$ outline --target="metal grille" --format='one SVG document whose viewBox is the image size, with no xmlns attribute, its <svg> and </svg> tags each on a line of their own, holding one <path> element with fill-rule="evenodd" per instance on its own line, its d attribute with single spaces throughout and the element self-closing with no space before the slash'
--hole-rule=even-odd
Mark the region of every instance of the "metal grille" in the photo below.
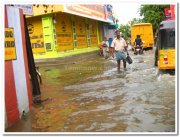
<svg viewBox="0 0 180 137">
<path fill-rule="evenodd" d="M 51 43 L 46 43 L 46 50 L 51 50 Z"/>
</svg>

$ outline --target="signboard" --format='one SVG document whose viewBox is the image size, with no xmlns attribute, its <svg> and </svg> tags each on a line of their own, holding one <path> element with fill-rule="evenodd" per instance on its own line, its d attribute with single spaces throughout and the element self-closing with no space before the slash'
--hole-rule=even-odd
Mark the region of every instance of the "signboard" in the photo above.
<svg viewBox="0 0 180 137">
<path fill-rule="evenodd" d="M 23 14 L 26 15 L 33 15 L 33 9 L 32 5 L 27 5 L 29 4 L 25 5 L 14 5 L 14 7 L 19 8 L 23 10 Z"/>
<path fill-rule="evenodd" d="M 5 40 L 4 44 L 5 48 L 5 60 L 11 60 L 16 59 L 16 53 L 15 44 L 14 33 L 14 29 L 12 28 L 5 28 Z"/>
<path fill-rule="evenodd" d="M 105 19 L 104 8 L 104 6 L 102 5 L 94 5 L 96 4 L 92 5 L 86 5 L 80 4 L 78 5 L 66 5 L 67 10 L 70 11 L 75 12 L 79 14 L 86 15 L 92 17 L 103 19 Z"/>
<path fill-rule="evenodd" d="M 109 19 L 108 21 L 105 15 L 105 12 L 104 5 L 100 4 L 65 4 L 65 8 L 64 12 L 65 12 L 76 15 L 84 17 L 93 19 L 105 22 L 109 22 Z"/>
<path fill-rule="evenodd" d="M 164 10 L 166 18 L 164 19 L 166 20 L 170 20 L 171 18 L 171 12 L 170 8 L 165 8 Z"/>
<path fill-rule="evenodd" d="M 117 24 L 113 25 L 108 25 L 108 29 L 116 29 L 120 26 Z"/>
<path fill-rule="evenodd" d="M 175 20 L 175 5 L 170 5 L 171 15 L 171 19 L 174 20 Z"/>
<path fill-rule="evenodd" d="M 108 21 L 113 23 L 113 19 L 112 10 L 112 5 L 104 5 L 105 15 L 105 19 L 108 20 Z"/>
<path fill-rule="evenodd" d="M 38 17 L 36 18 L 27 18 L 27 25 L 30 38 L 31 44 L 32 49 L 33 53 L 44 53 L 45 51 L 44 42 L 43 31 L 42 22 L 42 18 Z"/>
</svg>

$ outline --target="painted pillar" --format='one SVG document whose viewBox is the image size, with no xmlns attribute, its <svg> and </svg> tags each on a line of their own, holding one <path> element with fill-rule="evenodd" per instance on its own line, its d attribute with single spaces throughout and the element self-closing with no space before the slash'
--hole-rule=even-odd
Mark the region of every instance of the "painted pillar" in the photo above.
<svg viewBox="0 0 180 137">
<path fill-rule="evenodd" d="M 102 42 L 103 31 L 102 26 L 102 22 L 100 22 L 98 23 L 99 33 L 99 43 L 98 44 Z"/>
<path fill-rule="evenodd" d="M 31 109 L 32 105 L 32 96 L 30 83 L 28 66 L 26 50 L 25 38 L 25 34 L 23 14 L 22 10 L 12 7 L 8 7 L 8 5 L 5 9 L 5 27 L 13 28 L 14 29 L 14 33 L 16 52 L 16 60 L 13 60 L 5 61 L 5 107 L 8 125 L 9 126 L 10 126 L 21 118 L 23 112 L 27 112 Z"/>
<path fill-rule="evenodd" d="M 98 45 L 100 43 L 99 38 L 100 33 L 99 32 L 99 25 L 98 27 L 99 22 L 97 20 L 96 24 L 97 30 L 97 35 Z"/>
<path fill-rule="evenodd" d="M 53 15 L 44 15 L 42 18 L 43 33 L 44 39 L 44 43 L 46 51 L 46 52 L 50 51 L 51 52 L 54 50 L 55 46 L 55 37 L 54 39 L 55 31 L 53 19 Z"/>
<path fill-rule="evenodd" d="M 89 20 L 90 19 L 86 18 L 86 30 L 87 44 L 89 48 L 91 44 L 90 30 L 90 27 Z"/>
<path fill-rule="evenodd" d="M 75 20 L 75 16 L 73 15 L 71 15 L 71 18 L 72 30 L 73 44 L 75 50 L 77 47 L 77 36 L 76 29 Z"/>
<path fill-rule="evenodd" d="M 6 114 L 5 112 L 6 117 L 6 121 L 4 121 L 8 123 L 5 124 L 7 128 L 7 126 L 11 126 L 11 125 L 19 120 L 19 112 L 18 110 L 17 99 L 15 85 L 14 77 L 13 68 L 12 60 L 8 60 L 10 61 L 5 61 L 5 106 Z M 5 6 L 5 26 L 7 29 L 8 25 L 7 10 L 7 9 Z"/>
</svg>

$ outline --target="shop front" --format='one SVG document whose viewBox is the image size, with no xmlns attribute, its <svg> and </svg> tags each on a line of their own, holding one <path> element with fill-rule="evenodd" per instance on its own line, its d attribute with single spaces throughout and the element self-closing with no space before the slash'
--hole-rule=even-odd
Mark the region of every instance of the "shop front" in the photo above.
<svg viewBox="0 0 180 137">
<path fill-rule="evenodd" d="M 58 5 L 58 7 L 56 5 L 52 6 L 34 5 L 33 7 L 34 15 L 36 16 L 27 17 L 28 26 L 31 43 L 32 49 L 34 54 L 45 55 L 53 54 L 54 57 L 58 57 L 59 53 L 63 51 L 67 51 L 77 49 L 81 49 L 98 47 L 98 45 L 102 40 L 103 35 L 104 37 L 104 28 L 103 30 L 104 25 L 111 21 L 106 20 L 105 10 L 103 5 L 63 5 L 63 7 Z M 61 8 L 59 11 L 57 7 Z M 82 10 L 88 11 L 86 12 Z"/>
</svg>

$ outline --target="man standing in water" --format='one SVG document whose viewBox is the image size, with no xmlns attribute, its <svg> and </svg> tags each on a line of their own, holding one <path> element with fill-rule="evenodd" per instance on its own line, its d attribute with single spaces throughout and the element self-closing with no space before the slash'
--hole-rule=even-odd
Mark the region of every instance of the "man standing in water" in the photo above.
<svg viewBox="0 0 180 137">
<path fill-rule="evenodd" d="M 114 38 L 114 40 L 112 42 L 111 47 L 114 49 L 111 51 L 115 52 L 117 63 L 117 67 L 118 71 L 120 71 L 120 67 L 121 61 L 122 59 L 123 61 L 124 70 L 126 70 L 126 62 L 125 58 L 126 60 L 126 55 L 125 51 L 127 51 L 127 46 L 126 42 L 121 36 L 119 31 L 117 31 L 116 34 L 116 38 Z"/>
</svg>

